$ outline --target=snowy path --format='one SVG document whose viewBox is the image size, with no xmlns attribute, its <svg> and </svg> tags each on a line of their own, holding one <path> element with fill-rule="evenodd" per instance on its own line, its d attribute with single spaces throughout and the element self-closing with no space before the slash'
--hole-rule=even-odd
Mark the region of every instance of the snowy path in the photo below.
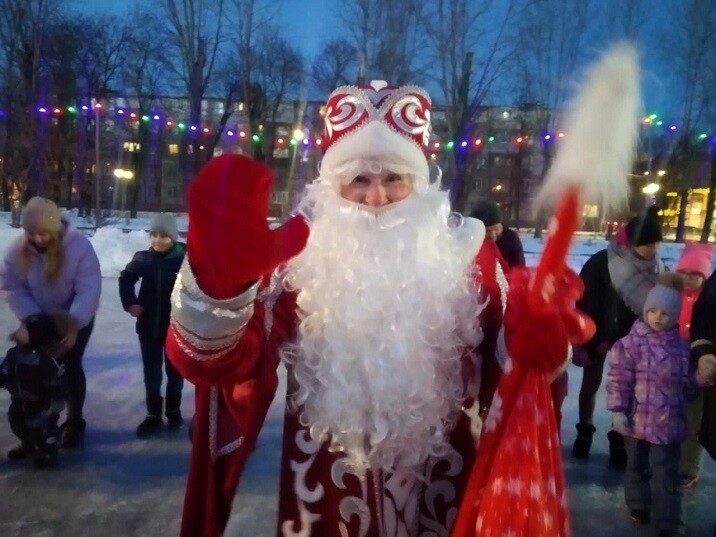
<svg viewBox="0 0 716 537">
<path fill-rule="evenodd" d="M 9 400 L 6 392 L 0 392 L 0 533 L 2 537 L 25 537 L 170 536 L 178 533 L 189 446 L 185 430 L 174 434 L 166 432 L 156 439 L 138 441 L 133 432 L 144 415 L 142 372 L 133 320 L 120 309 L 116 278 L 104 278 L 101 308 L 85 362 L 88 379 L 86 413 L 88 432 L 84 451 L 61 453 L 59 469 L 38 471 L 23 463 L 9 462 L 4 454 L 16 441 L 4 416 Z M 602 398 L 598 403 L 597 433 L 592 458 L 584 463 L 574 461 L 565 453 L 575 537 L 619 537 L 652 535 L 645 529 L 637 529 L 629 520 L 623 505 L 620 475 L 606 468 L 608 419 Z M 275 401 L 255 452 L 249 463 L 234 506 L 234 514 L 226 533 L 227 537 L 261 537 L 274 535 L 281 426 L 282 403 Z M 716 465 L 708 459 L 702 481 L 695 490 L 685 495 L 685 515 L 695 537 L 710 536 L 716 519 Z M 578 389 L 582 371 L 573 366 L 570 371 L 570 394 L 565 404 L 563 434 L 564 445 L 569 447 L 573 441 Z M 0 307 L 0 350 L 3 354 L 9 345 L 5 337 L 17 324 L 4 302 Z M 192 415 L 192 386 L 186 386 L 183 407 L 185 416 Z"/>
</svg>

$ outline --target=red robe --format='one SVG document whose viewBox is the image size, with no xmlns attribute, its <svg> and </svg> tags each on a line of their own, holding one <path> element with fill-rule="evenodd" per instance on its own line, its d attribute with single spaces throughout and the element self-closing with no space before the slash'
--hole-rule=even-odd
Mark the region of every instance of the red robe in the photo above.
<svg viewBox="0 0 716 537">
<path fill-rule="evenodd" d="M 297 325 L 295 295 L 281 290 L 278 281 L 260 290 L 253 314 L 237 345 L 226 354 L 209 360 L 201 359 L 202 351 L 193 347 L 171 327 L 167 339 L 167 354 L 184 377 L 195 385 L 196 409 L 191 460 L 184 506 L 181 536 L 218 536 L 224 531 L 239 478 L 261 428 L 278 384 L 279 347 L 295 337 Z M 299 424 L 296 415 L 287 409 L 285 413 L 277 535 L 351 536 L 368 535 L 385 536 L 412 535 L 431 530 L 445 536 L 452 525 L 474 457 L 474 441 L 470 433 L 470 419 L 462 412 L 455 428 L 450 434 L 450 441 L 455 450 L 449 458 L 428 461 L 422 470 L 422 479 L 405 472 L 371 472 L 363 479 L 343 471 L 339 456 L 311 441 L 307 429 Z M 483 268 L 481 284 L 491 296 L 489 312 L 500 305 L 500 286 L 495 283 L 497 260 L 493 243 L 486 242 L 478 257 Z M 482 344 L 483 348 L 493 349 L 496 333 L 491 324 Z M 206 281 L 201 272 L 203 266 L 191 265 L 197 280 Z M 466 381 L 476 375 L 466 362 L 463 374 Z M 289 369 L 289 391 L 293 378 Z"/>
</svg>

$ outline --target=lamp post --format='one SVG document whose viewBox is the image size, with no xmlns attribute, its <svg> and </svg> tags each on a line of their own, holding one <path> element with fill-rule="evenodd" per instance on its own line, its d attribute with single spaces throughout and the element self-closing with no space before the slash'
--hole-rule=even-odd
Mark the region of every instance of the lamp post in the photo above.
<svg viewBox="0 0 716 537">
<path fill-rule="evenodd" d="M 102 108 L 102 103 L 96 102 L 93 107 L 95 116 L 95 228 L 99 228 L 101 224 L 101 218 L 100 214 L 101 206 L 101 188 L 100 184 L 101 180 L 100 153 L 100 141 L 99 122 L 100 112 Z"/>
<path fill-rule="evenodd" d="M 134 174 L 131 170 L 127 170 L 120 168 L 118 168 L 113 171 L 114 176 L 121 182 L 122 195 L 121 202 L 122 211 L 126 211 L 126 193 L 127 183 L 134 178 Z"/>
</svg>

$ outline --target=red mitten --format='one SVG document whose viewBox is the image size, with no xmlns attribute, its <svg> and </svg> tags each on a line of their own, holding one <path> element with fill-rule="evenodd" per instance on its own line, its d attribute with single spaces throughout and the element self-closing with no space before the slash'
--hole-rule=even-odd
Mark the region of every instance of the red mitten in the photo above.
<svg viewBox="0 0 716 537">
<path fill-rule="evenodd" d="M 222 299 L 238 295 L 249 285 L 301 251 L 305 245 L 309 232 L 307 224 L 301 216 L 295 216 L 274 231 L 270 229 L 267 222 L 269 198 L 272 184 L 272 172 L 268 167 L 243 155 L 222 155 L 211 160 L 191 182 L 188 192 L 189 225 L 187 239 L 187 254 L 195 277 L 202 290 L 213 298 Z"/>
<path fill-rule="evenodd" d="M 594 324 L 589 317 L 576 310 L 575 303 L 583 291 L 583 286 L 578 275 L 569 269 L 565 269 L 562 277 L 555 285 L 554 299 L 536 311 L 529 308 L 528 301 L 531 274 L 529 269 L 517 267 L 511 270 L 508 277 L 510 286 L 504 320 L 506 343 L 509 355 L 512 359 L 528 368 L 545 373 L 552 373 L 566 360 L 568 343 L 580 343 L 590 338 L 595 329 Z"/>
</svg>

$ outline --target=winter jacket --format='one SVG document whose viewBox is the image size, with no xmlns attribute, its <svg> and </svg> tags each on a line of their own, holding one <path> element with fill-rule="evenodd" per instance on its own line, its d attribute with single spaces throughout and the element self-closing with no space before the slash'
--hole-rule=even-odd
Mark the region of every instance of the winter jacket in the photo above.
<svg viewBox="0 0 716 537">
<path fill-rule="evenodd" d="M 603 360 L 606 352 L 600 353 L 597 347 L 602 343 L 607 343 L 609 348 L 614 342 L 623 337 L 628 333 L 637 317 L 627 305 L 612 285 L 608 267 L 608 255 L 606 249 L 596 253 L 589 258 L 581 270 L 580 275 L 586 288 L 582 297 L 577 303 L 577 308 L 587 314 L 596 323 L 596 332 L 590 341 L 585 344 L 590 360 Z"/>
<path fill-rule="evenodd" d="M 171 307 L 170 300 L 176 277 L 184 258 L 186 246 L 182 243 L 176 242 L 168 252 L 161 253 L 151 249 L 136 252 L 130 262 L 120 274 L 119 279 L 119 288 L 120 298 L 124 309 L 128 310 L 131 305 L 138 304 L 142 306 L 143 312 L 136 320 L 136 329 L 137 333 L 164 340 L 169 324 Z M 135 285 L 141 278 L 141 282 L 138 296 L 135 291 Z"/>
<path fill-rule="evenodd" d="M 0 366 L 0 387 L 6 388 L 10 393 L 13 400 L 34 405 L 35 408 L 43 410 L 55 406 L 61 410 L 65 394 L 65 385 L 63 381 L 63 369 L 59 362 L 44 352 L 34 349 L 28 345 L 19 345 L 9 349 L 6 357 Z"/>
<path fill-rule="evenodd" d="M 692 343 L 692 357 L 695 361 L 700 355 L 715 352 L 714 345 L 716 341 L 716 272 L 713 272 L 706 281 L 697 300 L 694 305 L 691 320 L 690 334 Z M 716 459 L 716 386 L 704 388 L 704 404 L 699 441 L 712 458 Z"/>
<path fill-rule="evenodd" d="M 21 275 L 18 268 L 19 253 L 25 236 L 20 237 L 8 247 L 0 273 L 0 289 L 8 292 L 7 299 L 10 307 L 18 319 L 22 320 L 33 314 L 60 311 L 67 311 L 76 323 L 76 328 L 81 329 L 90 323 L 98 309 L 101 291 L 101 274 L 99 261 L 89 239 L 63 219 L 63 229 L 61 233 L 63 254 L 62 266 L 59 275 L 51 282 L 45 278 L 43 253 L 32 247 L 30 268 L 26 277 Z"/>
<path fill-rule="evenodd" d="M 495 241 L 503 257 L 509 266 L 510 268 L 516 266 L 525 266 L 525 258 L 522 244 L 518 234 L 510 228 L 504 227 L 502 232 L 496 241 Z"/>
<path fill-rule="evenodd" d="M 691 291 L 684 290 L 682 293 L 682 303 L 678 323 L 682 339 L 690 342 L 690 333 L 693 310 L 694 305 L 698 298 L 701 292 L 701 288 Z"/>
<path fill-rule="evenodd" d="M 656 332 L 639 319 L 627 335 L 615 343 L 608 355 L 610 367 L 607 378 L 607 408 L 613 412 L 625 413 L 630 418 L 630 428 L 619 432 L 628 436 L 647 441 L 653 444 L 664 445 L 680 442 L 686 437 L 686 421 L 685 412 L 686 394 L 693 395 L 697 390 L 695 378 L 689 367 L 689 344 L 679 337 L 678 327 Z"/>
</svg>

